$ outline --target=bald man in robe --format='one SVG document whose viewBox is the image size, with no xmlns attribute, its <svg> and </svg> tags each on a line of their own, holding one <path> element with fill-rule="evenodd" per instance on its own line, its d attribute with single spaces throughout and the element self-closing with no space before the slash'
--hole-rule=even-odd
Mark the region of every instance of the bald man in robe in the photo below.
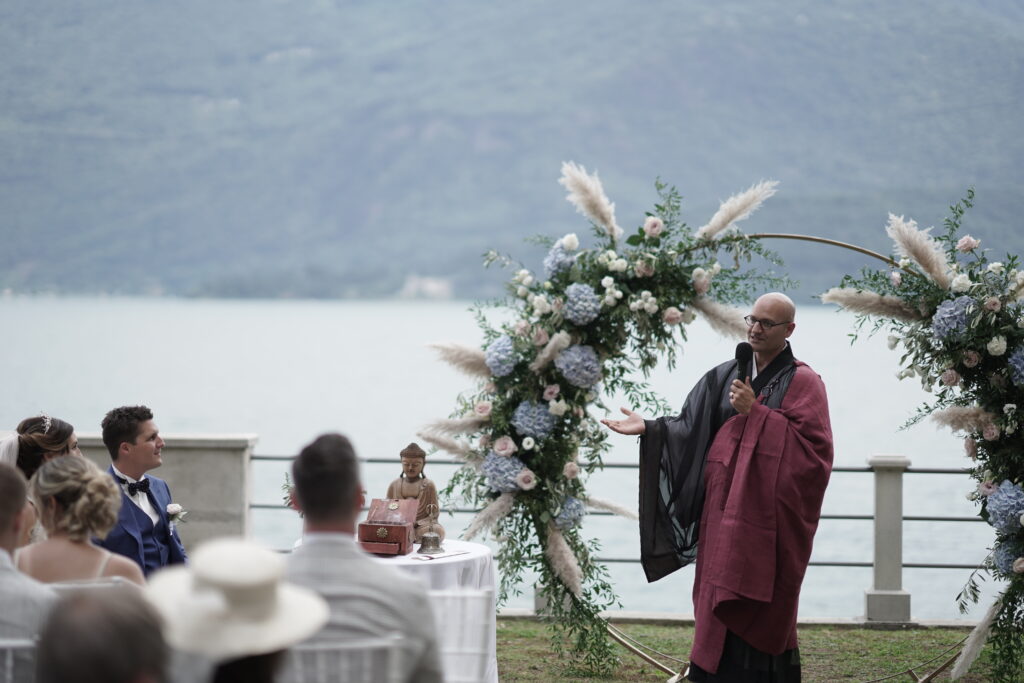
<svg viewBox="0 0 1024 683">
<path fill-rule="evenodd" d="M 748 377 L 737 378 L 738 360 L 732 359 L 710 370 L 692 389 L 679 416 L 649 420 L 623 407 L 624 420 L 602 420 L 614 432 L 640 436 L 640 505 L 641 559 L 648 581 L 654 581 L 697 560 L 693 592 L 695 630 L 688 680 L 716 683 L 746 681 L 800 681 L 800 663 L 796 626 L 799 591 L 810 556 L 833 455 L 832 437 L 824 384 L 811 368 L 795 358 L 788 340 L 796 327 L 794 302 L 779 292 L 760 296 L 746 319 L 753 361 Z"/>
</svg>

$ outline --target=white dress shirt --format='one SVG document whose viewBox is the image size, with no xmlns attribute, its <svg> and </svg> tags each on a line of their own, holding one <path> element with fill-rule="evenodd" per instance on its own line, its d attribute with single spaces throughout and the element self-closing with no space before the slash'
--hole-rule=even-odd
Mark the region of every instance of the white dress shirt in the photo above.
<svg viewBox="0 0 1024 683">
<path fill-rule="evenodd" d="M 149 516 L 155 527 L 158 523 L 160 518 L 158 513 L 152 504 L 148 495 L 140 491 L 136 492 L 135 496 L 129 495 L 127 483 L 119 483 L 126 495 L 134 503 L 144 512 Z M 123 473 L 112 464 L 112 468 L 116 476 L 119 477 L 129 483 L 136 483 L 139 481 Z M 145 474 L 142 478 L 145 479 Z"/>
</svg>

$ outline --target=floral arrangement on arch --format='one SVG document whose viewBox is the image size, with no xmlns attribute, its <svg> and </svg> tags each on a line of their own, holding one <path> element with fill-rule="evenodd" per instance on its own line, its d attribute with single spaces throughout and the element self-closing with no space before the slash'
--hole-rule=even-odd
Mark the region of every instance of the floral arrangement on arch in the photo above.
<svg viewBox="0 0 1024 683">
<path fill-rule="evenodd" d="M 903 217 L 890 215 L 887 230 L 898 251 L 887 270 L 864 269 L 860 277 L 844 276 L 841 286 L 824 293 L 821 299 L 858 313 L 859 326 L 869 317 L 876 319 L 873 332 L 886 327 L 890 349 L 902 348 L 900 379 L 917 378 L 934 399 L 924 404 L 908 422 L 908 426 L 928 416 L 964 435 L 964 446 L 976 486 L 967 497 L 979 504 L 979 515 L 993 527 L 994 542 L 990 553 L 957 598 L 962 612 L 979 599 L 978 572 L 987 572 L 1009 583 L 969 639 L 953 671 L 954 680 L 966 673 L 987 638 L 994 650 L 995 671 L 1000 680 L 1017 681 L 1024 677 L 1024 437 L 1024 274 L 1016 256 L 1007 255 L 1002 261 L 990 261 L 979 240 L 969 235 L 959 236 L 963 214 L 973 205 L 974 192 L 970 189 L 945 221 L 945 232 L 934 236 Z"/>
<path fill-rule="evenodd" d="M 539 593 L 546 598 L 556 652 L 569 653 L 580 670 L 606 673 L 615 662 L 600 611 L 618 602 L 605 570 L 594 558 L 597 542 L 583 539 L 581 528 L 587 509 L 600 509 L 636 519 L 635 511 L 587 494 L 585 477 L 602 466 L 602 456 L 607 450 L 606 431 L 588 409 L 592 406 L 608 411 L 600 396 L 621 391 L 632 404 L 668 413 L 669 407 L 633 377 L 638 369 L 645 376 L 663 356 L 672 368 L 689 323 L 701 315 L 721 334 L 743 338 L 746 332 L 741 313 L 722 302 L 750 301 L 752 293 L 782 280 L 743 267 L 756 254 L 778 264 L 778 258 L 732 227 L 774 193 L 775 182 L 762 182 L 724 202 L 709 223 L 692 233 L 680 217 L 680 195 L 659 181 L 655 185 L 661 200 L 632 233 L 625 236 L 597 176 L 571 162 L 563 164 L 560 182 L 568 191 L 567 199 L 591 220 L 595 243 L 588 246 L 573 232 L 556 240 L 536 238 L 550 248 L 539 273 L 490 251 L 484 263 L 500 262 L 512 271 L 505 299 L 474 307 L 484 341 L 482 349 L 447 343 L 435 345 L 443 359 L 477 379 L 476 387 L 462 394 L 452 415 L 423 427 L 419 438 L 465 461 L 442 494 L 450 498 L 456 493 L 480 510 L 462 536 L 468 540 L 488 531 L 499 540 L 500 600 L 517 593 L 525 570 L 537 572 Z M 499 309 L 495 324 L 485 313 L 485 308 Z"/>
</svg>

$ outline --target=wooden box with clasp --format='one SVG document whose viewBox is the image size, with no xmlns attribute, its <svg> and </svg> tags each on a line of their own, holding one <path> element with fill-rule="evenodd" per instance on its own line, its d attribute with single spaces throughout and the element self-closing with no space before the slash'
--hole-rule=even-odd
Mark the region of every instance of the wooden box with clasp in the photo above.
<svg viewBox="0 0 1024 683">
<path fill-rule="evenodd" d="M 391 555 L 408 554 L 413 551 L 414 531 L 418 503 L 417 499 L 372 499 L 366 521 L 358 524 L 358 538 L 360 545 L 365 551 L 376 554 Z"/>
</svg>

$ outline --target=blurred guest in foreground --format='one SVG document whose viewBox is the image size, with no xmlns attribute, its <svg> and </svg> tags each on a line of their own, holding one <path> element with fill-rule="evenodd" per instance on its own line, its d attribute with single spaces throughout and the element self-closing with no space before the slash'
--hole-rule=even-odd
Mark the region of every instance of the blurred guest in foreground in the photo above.
<svg viewBox="0 0 1024 683">
<path fill-rule="evenodd" d="M 81 591 L 64 596 L 56 605 L 40 636 L 37 652 L 37 683 L 164 683 L 167 679 L 168 649 L 162 637 L 160 617 L 139 591 L 128 587 L 118 587 L 105 591 Z"/>
<path fill-rule="evenodd" d="M 330 622 L 313 640 L 318 642 L 350 638 L 383 636 L 397 632 L 405 636 L 405 680 L 420 683 L 435 683 L 443 680 L 433 617 L 425 586 L 414 578 L 374 561 L 356 545 L 354 535 L 363 500 L 357 459 L 349 440 L 340 434 L 324 434 L 304 448 L 293 462 L 294 499 L 304 518 L 304 533 L 301 544 L 288 559 L 288 577 L 293 581 L 316 591 L 327 599 L 331 609 Z"/>
<path fill-rule="evenodd" d="M 106 579 L 120 577 L 141 585 L 145 581 L 139 567 L 128 559 L 93 544 L 90 537 L 104 537 L 116 522 L 121 501 L 118 489 L 111 479 L 88 459 L 76 457 L 50 460 L 41 466 L 30 482 L 31 491 L 48 536 L 46 540 L 18 549 L 15 554 L 15 564 L 19 570 L 45 583 Z"/>
<path fill-rule="evenodd" d="M 327 620 L 328 612 L 325 601 L 311 591 L 283 581 L 284 561 L 279 554 L 239 538 L 223 538 L 209 541 L 197 548 L 189 566 L 171 567 L 156 573 L 144 592 L 164 618 L 166 639 L 171 646 L 181 652 L 199 656 L 216 664 L 211 683 L 272 683 L 283 661 L 286 649 L 319 630 Z"/>
</svg>

